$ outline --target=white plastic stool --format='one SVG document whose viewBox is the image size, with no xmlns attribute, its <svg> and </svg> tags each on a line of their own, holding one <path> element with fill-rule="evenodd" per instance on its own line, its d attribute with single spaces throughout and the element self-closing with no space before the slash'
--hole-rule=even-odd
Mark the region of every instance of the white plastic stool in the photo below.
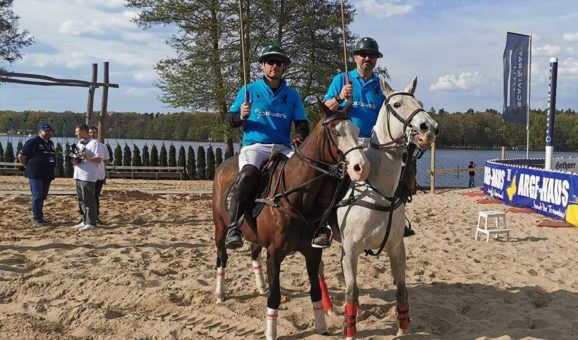
<svg viewBox="0 0 578 340">
<path fill-rule="evenodd" d="M 477 224 L 475 236 L 476 241 L 479 233 L 486 233 L 487 237 L 486 241 L 489 242 L 490 234 L 495 234 L 496 239 L 500 233 L 505 233 L 508 241 L 509 241 L 509 235 L 510 229 L 506 228 L 505 213 L 501 211 L 480 211 Z M 488 228 L 488 222 L 491 218 L 495 218 L 495 228 Z M 483 225 L 482 223 L 482 219 L 484 219 Z M 500 225 L 500 218 L 502 222 Z"/>
</svg>

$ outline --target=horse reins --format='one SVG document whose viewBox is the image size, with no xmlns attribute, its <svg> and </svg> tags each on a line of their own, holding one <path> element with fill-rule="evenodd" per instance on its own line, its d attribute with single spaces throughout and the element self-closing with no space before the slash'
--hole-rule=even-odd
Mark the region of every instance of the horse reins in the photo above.
<svg viewBox="0 0 578 340">
<path fill-rule="evenodd" d="M 329 212 L 334 209 L 337 203 L 336 194 L 343 184 L 348 163 L 346 156 L 351 152 L 362 148 L 362 146 L 353 147 L 345 152 L 340 151 L 334 140 L 328 127 L 329 124 L 337 120 L 350 120 L 350 117 L 345 115 L 336 115 L 326 118 L 323 122 L 324 135 L 323 150 L 327 144 L 336 149 L 337 153 L 337 158 L 331 152 L 331 157 L 338 163 L 334 164 L 308 158 L 299 151 L 299 148 L 295 148 L 295 153 L 305 164 L 322 173 L 310 180 L 298 186 L 266 198 L 256 199 L 255 202 L 265 204 L 281 210 L 295 217 L 302 219 L 305 223 L 310 224 L 314 223 L 318 220 L 323 221 L 329 216 Z M 306 217 L 297 210 L 294 212 L 279 205 L 278 201 L 282 198 L 288 199 L 289 195 L 308 187 L 312 183 L 317 181 L 326 176 L 330 176 L 339 180 L 338 186 L 328 209 L 318 218 L 312 221 L 308 221 Z M 277 191 L 282 181 L 285 188 L 285 166 L 284 164 L 275 186 L 275 191 Z"/>
<path fill-rule="evenodd" d="M 411 200 L 411 197 L 403 199 L 402 194 L 402 181 L 407 167 L 405 166 L 400 175 L 400 180 L 393 196 L 389 197 L 383 194 L 367 180 L 365 182 L 368 187 L 391 204 L 385 206 L 356 199 L 354 195 L 355 185 L 352 186 L 351 194 L 348 199 L 340 202 L 336 207 L 343 207 L 349 205 L 358 205 L 368 209 L 377 211 L 388 212 L 388 218 L 385 235 L 380 245 L 379 250 L 375 253 L 370 249 L 364 251 L 366 255 L 379 256 L 383 250 L 386 244 L 390 234 L 393 217 L 393 212 L 403 204 Z M 403 118 L 391 105 L 389 102 L 392 97 L 400 95 L 406 95 L 415 98 L 413 94 L 408 92 L 396 92 L 387 98 L 385 104 L 388 115 L 388 133 L 391 140 L 386 143 L 377 143 L 373 141 L 373 135 L 370 141 L 370 147 L 381 151 L 388 152 L 392 148 L 407 148 L 406 163 L 414 159 L 415 145 L 412 148 L 406 133 L 394 139 L 390 129 L 389 118 L 391 114 L 403 124 L 405 130 L 415 131 L 415 127 L 410 123 L 419 112 L 426 112 L 420 107 L 414 110 L 407 118 Z M 417 160 L 423 155 L 423 151 L 419 151 L 415 157 Z"/>
</svg>

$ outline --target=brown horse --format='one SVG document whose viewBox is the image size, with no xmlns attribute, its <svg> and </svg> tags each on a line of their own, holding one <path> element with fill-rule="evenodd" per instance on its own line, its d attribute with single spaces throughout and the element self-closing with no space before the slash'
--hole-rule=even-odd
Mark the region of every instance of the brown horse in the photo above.
<svg viewBox="0 0 578 340">
<path fill-rule="evenodd" d="M 325 105 L 320 104 L 323 114 L 322 118 L 294 155 L 287 160 L 284 165 L 277 167 L 272 175 L 271 188 L 268 193 L 267 203 L 256 219 L 252 218 L 251 213 L 246 211 L 242 228 L 245 238 L 252 243 L 251 251 L 259 292 L 264 293 L 265 289 L 261 277 L 259 258 L 262 246 L 267 249 L 267 271 L 270 293 L 267 302 L 267 322 L 265 336 L 269 339 L 274 339 L 276 335 L 277 316 L 281 298 L 280 287 L 280 265 L 287 255 L 296 251 L 302 253 L 306 260 L 307 273 L 311 284 L 310 296 L 314 307 L 315 329 L 320 333 L 325 333 L 327 328 L 321 303 L 321 292 L 318 279 L 319 266 L 321 259 L 321 250 L 310 247 L 314 230 L 332 207 L 333 195 L 337 189 L 338 177 L 343 178 L 346 172 L 353 181 L 363 181 L 369 172 L 368 163 L 363 153 L 357 145 L 359 130 L 352 123 L 348 115 L 349 107 L 342 112 L 329 110 Z M 227 160 L 217 169 L 213 184 L 213 199 L 212 204 L 215 227 L 215 239 L 217 250 L 217 279 L 215 292 L 218 303 L 224 300 L 225 270 L 228 258 L 225 242 L 226 228 L 229 217 L 226 207 L 227 191 L 238 174 L 238 161 L 236 156 Z M 326 181 L 327 177 L 337 179 L 332 181 Z"/>
</svg>

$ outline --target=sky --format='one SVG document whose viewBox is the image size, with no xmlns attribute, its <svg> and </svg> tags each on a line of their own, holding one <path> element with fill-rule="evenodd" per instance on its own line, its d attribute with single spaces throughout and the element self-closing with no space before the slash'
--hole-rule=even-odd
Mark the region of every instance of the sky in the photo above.
<svg viewBox="0 0 578 340">
<path fill-rule="evenodd" d="M 443 109 L 449 112 L 494 109 L 501 111 L 503 104 L 503 55 L 507 32 L 532 35 L 531 108 L 548 108 L 550 58 L 558 57 L 557 108 L 578 110 L 578 1 L 564 0 L 506 0 L 500 1 L 478 0 L 465 1 L 449 0 L 352 0 L 357 13 L 350 28 L 356 35 L 376 38 L 384 57 L 378 63 L 388 68 L 391 78 L 390 85 L 395 89 L 402 89 L 417 75 L 418 81 L 416 96 L 426 108 Z M 161 91 L 153 85 L 158 76 L 153 67 L 157 61 L 175 55 L 166 42 L 171 32 L 170 28 L 157 27 L 144 31 L 130 21 L 136 16 L 136 11 L 124 7 L 123 0 L 14 0 L 14 11 L 20 18 L 20 27 L 27 30 L 34 36 L 35 44 L 22 50 L 24 57 L 8 68 L 14 72 L 43 74 L 54 77 L 90 80 L 93 63 L 97 62 L 101 81 L 104 61 L 110 62 L 110 82 L 120 84 L 120 89 L 109 89 L 108 110 L 120 112 L 176 112 L 182 109 L 168 107 L 157 99 Z M 0 110 L 82 111 L 86 111 L 87 88 L 49 87 L 11 84 L 0 84 Z M 101 91 L 96 90 L 95 111 L 100 109 Z"/>
</svg>

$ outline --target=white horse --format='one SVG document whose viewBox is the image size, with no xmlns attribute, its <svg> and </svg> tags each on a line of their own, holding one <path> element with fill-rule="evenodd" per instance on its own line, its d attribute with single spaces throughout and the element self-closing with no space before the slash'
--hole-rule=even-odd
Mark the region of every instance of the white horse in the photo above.
<svg viewBox="0 0 578 340">
<path fill-rule="evenodd" d="M 428 149 L 435 140 L 438 130 L 438 125 L 421 106 L 413 96 L 417 82 L 417 77 L 402 91 L 394 91 L 384 79 L 380 77 L 382 91 L 387 98 L 381 108 L 366 155 L 371 165 L 368 177 L 363 184 L 356 184 L 345 197 L 354 198 L 352 204 L 340 207 L 337 212 L 342 241 L 342 266 L 346 284 L 345 335 L 347 339 L 355 338 L 359 290 L 357 284 L 357 269 L 358 257 L 365 249 L 376 249 L 385 250 L 389 256 L 391 268 L 397 290 L 396 296 L 399 325 L 398 335 L 406 334 L 409 324 L 409 314 L 408 297 L 405 281 L 405 272 L 406 256 L 403 238 L 405 222 L 405 204 L 401 201 L 399 185 L 402 173 L 403 157 L 413 157 L 407 154 L 407 146 L 412 143 L 422 150 Z"/>
</svg>

